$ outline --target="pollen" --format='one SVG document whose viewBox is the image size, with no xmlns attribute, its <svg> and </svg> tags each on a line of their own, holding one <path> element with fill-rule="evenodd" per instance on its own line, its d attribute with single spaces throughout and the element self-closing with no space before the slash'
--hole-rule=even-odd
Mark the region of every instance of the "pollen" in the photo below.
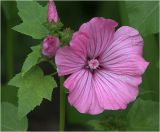
<svg viewBox="0 0 160 132">
<path fill-rule="evenodd" d="M 96 59 L 92 59 L 88 61 L 88 65 L 90 69 L 97 69 L 99 66 L 99 61 Z"/>
</svg>

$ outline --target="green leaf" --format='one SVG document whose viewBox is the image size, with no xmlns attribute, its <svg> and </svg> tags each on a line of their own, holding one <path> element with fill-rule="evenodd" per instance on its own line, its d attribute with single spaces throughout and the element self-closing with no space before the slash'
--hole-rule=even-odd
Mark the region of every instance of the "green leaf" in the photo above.
<svg viewBox="0 0 160 132">
<path fill-rule="evenodd" d="M 20 120 L 18 119 L 17 112 L 18 111 L 17 107 L 11 104 L 6 102 L 2 102 L 1 107 L 1 125 L 2 125 L 1 127 L 2 131 L 26 131 L 28 127 L 28 122 L 27 117 L 25 117 Z"/>
<path fill-rule="evenodd" d="M 12 28 L 15 30 L 21 33 L 31 36 L 35 39 L 40 39 L 44 37 L 48 34 L 48 30 L 42 25 L 35 22 L 25 22 L 21 24 L 14 27 Z"/>
<path fill-rule="evenodd" d="M 132 1 L 126 1 L 126 6 L 128 14 L 129 21 L 131 26 L 132 26 L 138 29 L 138 31 L 139 29 L 141 34 L 145 36 L 145 35 L 154 33 L 158 33 L 159 31 L 159 18 L 158 20 L 159 16 L 159 10 L 158 12 L 159 2 L 157 1 L 147 1 L 149 2 L 143 1 L 136 1 L 138 2 Z"/>
<path fill-rule="evenodd" d="M 55 81 L 54 81 L 53 77 L 49 76 L 44 76 L 42 70 L 37 66 L 38 67 L 34 67 L 30 70 L 29 70 L 23 77 L 21 73 L 17 74 L 9 83 L 9 85 L 13 85 L 14 86 L 19 87 L 18 94 L 18 99 L 19 97 L 18 104 L 18 117 L 21 118 L 23 117 L 36 107 L 38 104 L 39 106 L 43 99 L 44 98 L 50 100 L 51 100 L 53 88 L 57 86 Z"/>
<path fill-rule="evenodd" d="M 128 118 L 129 124 L 128 130 L 145 131 L 145 130 L 150 131 L 154 131 L 158 130 L 159 126 L 159 103 L 158 103 L 151 101 L 146 101 L 139 99 L 133 104 L 133 105 L 130 110 L 128 114 Z"/>
<path fill-rule="evenodd" d="M 45 28 L 43 24 L 46 22 L 47 18 L 47 6 L 43 7 L 38 3 L 35 1 L 17 1 L 17 7 L 19 11 L 19 13 L 18 13 L 21 18 L 23 22 L 21 24 L 14 27 L 12 28 L 15 30 L 21 33 L 31 36 L 36 39 L 40 39 L 44 37 L 48 34 L 48 30 Z"/>
<path fill-rule="evenodd" d="M 35 46 L 31 47 L 32 51 L 30 54 L 29 53 L 22 67 L 22 72 L 21 70 L 22 74 L 23 75 L 34 66 L 40 62 L 41 54 L 41 46 L 39 45 L 37 46 Z"/>
<path fill-rule="evenodd" d="M 159 68 L 158 64 L 159 60 L 159 50 L 158 43 L 159 43 L 155 36 L 153 35 L 149 35 L 145 37 L 144 38 L 144 58 L 149 62 L 151 63 L 149 65 L 143 76 L 143 81 L 140 87 L 140 93 L 143 92 L 141 93 L 145 92 L 150 91 L 153 93 L 149 94 L 146 94 L 140 97 L 143 99 L 148 100 L 159 101 Z"/>
</svg>

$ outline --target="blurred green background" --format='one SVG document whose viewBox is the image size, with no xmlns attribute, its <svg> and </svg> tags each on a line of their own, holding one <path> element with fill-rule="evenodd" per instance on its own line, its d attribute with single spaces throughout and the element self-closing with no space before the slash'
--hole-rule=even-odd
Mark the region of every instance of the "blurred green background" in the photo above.
<svg viewBox="0 0 160 132">
<path fill-rule="evenodd" d="M 126 25 L 131 26 L 138 29 L 143 36 L 144 40 L 144 58 L 151 63 L 143 76 L 143 82 L 140 86 L 140 93 L 136 102 L 129 105 L 128 109 L 121 111 L 107 111 L 99 115 L 95 116 L 83 114 L 78 113 L 74 108 L 69 105 L 66 100 L 66 123 L 65 130 L 76 130 L 74 131 L 83 130 L 117 130 L 153 130 L 159 130 L 159 68 L 159 1 L 147 2 L 141 2 L 107 1 L 93 1 L 95 2 L 87 1 L 80 1 L 82 2 L 74 1 L 55 1 L 59 16 L 65 27 L 70 27 L 76 31 L 82 23 L 86 22 L 92 18 L 92 17 L 99 16 L 116 20 L 119 24 L 119 26 Z M 22 21 L 18 15 L 18 10 L 16 6 L 16 2 L 12 1 L 3 1 L 1 4 L 1 54 L 2 52 L 1 61 L 1 80 L 2 84 L 1 93 L 1 102 L 8 102 L 17 106 L 17 88 L 15 87 L 7 86 L 7 83 L 15 74 L 20 72 L 23 63 L 27 55 L 30 51 L 30 46 L 40 43 L 40 40 L 35 40 L 28 36 L 24 35 L 12 30 L 12 26 L 13 27 Z M 36 130 L 47 131 L 54 130 L 58 130 L 59 122 L 59 88 L 54 89 L 53 98 L 52 102 L 44 100 L 40 106 L 36 107 L 33 111 L 28 114 L 28 130 L 32 131 Z M 43 67 L 46 67 L 46 70 L 50 70 L 50 67 L 46 64 L 42 64 Z M 2 119 L 2 123 L 8 121 L 7 117 L 10 118 L 9 116 L 3 118 Z M 5 108 L 2 104 L 2 112 L 9 109 L 9 107 Z M 46 1 L 40 2 L 41 5 L 46 5 Z M 20 126 L 18 130 L 21 130 L 22 125 Z"/>
</svg>

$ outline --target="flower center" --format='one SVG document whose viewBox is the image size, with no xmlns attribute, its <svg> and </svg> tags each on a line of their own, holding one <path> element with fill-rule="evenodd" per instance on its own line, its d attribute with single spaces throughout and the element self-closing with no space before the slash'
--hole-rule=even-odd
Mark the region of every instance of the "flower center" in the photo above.
<svg viewBox="0 0 160 132">
<path fill-rule="evenodd" d="M 99 66 L 99 61 L 96 59 L 92 59 L 88 61 L 88 65 L 90 69 L 97 69 Z"/>
</svg>

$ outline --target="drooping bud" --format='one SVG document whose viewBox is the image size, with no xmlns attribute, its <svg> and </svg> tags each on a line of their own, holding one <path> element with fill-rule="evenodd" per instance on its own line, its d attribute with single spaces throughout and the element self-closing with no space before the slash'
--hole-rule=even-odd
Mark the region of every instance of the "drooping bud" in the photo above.
<svg viewBox="0 0 160 132">
<path fill-rule="evenodd" d="M 49 0 L 48 5 L 48 21 L 49 23 L 53 21 L 56 23 L 57 23 L 59 18 L 58 19 L 58 15 L 55 4 L 53 0 Z"/>
<path fill-rule="evenodd" d="M 60 45 L 60 43 L 59 38 L 49 35 L 50 36 L 48 36 L 43 40 L 42 53 L 43 55 L 49 58 L 51 58 L 55 56 L 56 52 Z"/>
</svg>

